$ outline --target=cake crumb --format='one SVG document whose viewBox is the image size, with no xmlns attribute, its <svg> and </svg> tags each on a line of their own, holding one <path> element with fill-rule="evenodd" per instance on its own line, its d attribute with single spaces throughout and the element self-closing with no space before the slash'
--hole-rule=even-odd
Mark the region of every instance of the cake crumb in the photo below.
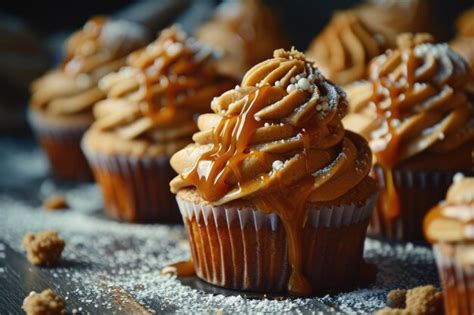
<svg viewBox="0 0 474 315">
<path fill-rule="evenodd" d="M 27 252 L 27 257 L 30 262 L 35 265 L 42 266 L 51 266 L 55 265 L 58 261 L 65 246 L 64 240 L 60 238 L 57 231 L 53 230 L 48 230 L 36 234 L 28 233 L 24 236 L 22 244 Z"/>
<path fill-rule="evenodd" d="M 27 315 L 49 315 L 66 314 L 65 302 L 63 298 L 50 289 L 46 289 L 40 293 L 37 293 L 33 291 L 24 299 L 22 307 Z"/>
<path fill-rule="evenodd" d="M 61 195 L 57 194 L 53 195 L 52 195 L 44 200 L 42 206 L 43 210 L 48 211 L 53 211 L 69 209 L 70 207 L 65 197 Z"/>
<path fill-rule="evenodd" d="M 387 306 L 374 314 L 379 315 L 412 314 L 427 315 L 434 315 L 443 314 L 442 293 L 430 284 L 426 286 L 421 286 L 408 290 L 403 290 L 399 289 L 390 291 L 387 297 Z"/>
</svg>

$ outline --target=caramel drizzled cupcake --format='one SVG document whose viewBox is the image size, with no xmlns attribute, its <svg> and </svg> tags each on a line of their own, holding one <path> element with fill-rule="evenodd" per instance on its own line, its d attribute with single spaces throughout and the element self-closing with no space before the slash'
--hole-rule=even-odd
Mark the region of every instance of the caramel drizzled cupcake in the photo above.
<svg viewBox="0 0 474 315">
<path fill-rule="evenodd" d="M 410 240 L 422 240 L 422 218 L 429 209 L 441 200 L 450 184 L 453 174 L 459 171 L 470 172 L 472 168 L 472 151 L 474 147 L 474 112 L 466 92 L 469 72 L 467 64 L 463 58 L 448 48 L 447 44 L 432 44 L 430 35 L 423 34 L 414 35 L 405 34 L 399 37 L 399 44 L 397 49 L 389 51 L 373 60 L 370 69 L 370 81 L 347 90 L 352 112 L 344 122 L 348 129 L 359 132 L 368 140 L 375 157 L 374 172 L 383 187 L 383 192 L 371 227 L 373 231 L 391 238 Z"/>
<path fill-rule="evenodd" d="M 471 94 L 474 94 L 474 8 L 467 11 L 459 17 L 456 23 L 457 29 L 457 36 L 452 40 L 450 44 L 451 48 L 465 58 L 469 64 L 471 73 L 468 85 L 468 89 Z"/>
<path fill-rule="evenodd" d="M 175 222 L 180 220 L 174 198 L 169 192 L 168 183 L 175 175 L 169 165 L 169 159 L 171 155 L 191 142 L 192 134 L 198 130 L 193 116 L 207 111 L 213 96 L 230 88 L 235 83 L 217 72 L 217 57 L 213 51 L 201 45 L 175 27 L 163 31 L 157 39 L 146 47 L 131 54 L 127 60 L 127 66 L 115 73 L 109 74 L 100 81 L 100 86 L 106 95 L 106 99 L 97 103 L 94 109 L 96 120 L 84 136 L 83 148 L 94 172 L 95 177 L 102 190 L 106 210 L 113 217 L 127 221 L 148 223 L 157 222 Z"/>
<path fill-rule="evenodd" d="M 82 29 L 71 35 L 66 44 L 66 56 L 61 66 L 38 79 L 31 86 L 32 94 L 29 113 L 30 123 L 49 160 L 54 175 L 62 179 L 73 180 L 89 179 L 91 175 L 89 168 L 80 148 L 80 141 L 83 134 L 93 121 L 92 108 L 96 102 L 105 98 L 105 93 L 98 88 L 97 83 L 104 75 L 117 70 L 125 64 L 125 56 L 132 51 L 146 44 L 147 33 L 141 26 L 124 21 L 112 21 L 99 16 L 88 21 Z"/>
<path fill-rule="evenodd" d="M 432 243 L 443 289 L 445 314 L 469 315 L 474 313 L 474 293 L 471 289 L 474 284 L 473 272 L 474 268 L 474 178 L 464 178 L 461 174 L 457 174 L 454 179 L 454 183 L 449 189 L 445 200 L 429 212 L 424 221 L 424 230 L 426 238 Z"/>
<path fill-rule="evenodd" d="M 358 16 L 352 11 L 348 10 L 335 13 L 328 25 L 325 28 L 312 42 L 307 52 L 308 58 L 313 59 L 323 74 L 333 81 L 339 84 L 347 84 L 354 81 L 366 78 L 367 66 L 372 58 L 382 53 L 387 45 L 384 38 L 369 30 Z"/>
<path fill-rule="evenodd" d="M 240 80 L 247 70 L 257 63 L 271 57 L 273 50 L 279 48 L 287 46 L 289 42 L 280 27 L 279 22 L 274 12 L 269 8 L 263 4 L 261 0 L 226 0 L 218 7 L 217 11 L 212 19 L 200 27 L 196 32 L 196 37 L 201 41 L 221 50 L 225 56 L 218 62 L 220 71 Z"/>
<path fill-rule="evenodd" d="M 365 266 L 362 256 L 366 231 L 377 192 L 375 183 L 368 175 L 371 165 L 371 154 L 367 142 L 360 136 L 344 130 L 341 121 L 347 110 L 345 95 L 341 89 L 325 79 L 301 52 L 276 50 L 273 58 L 256 65 L 247 72 L 240 85 L 213 100 L 211 107 L 214 113 L 201 115 L 198 120 L 199 132 L 193 135 L 194 142 L 172 156 L 171 165 L 180 174 L 170 182 L 171 190 L 175 193 L 187 229 L 195 271 L 200 278 L 210 283 L 230 289 L 264 292 L 287 292 L 293 295 L 303 295 L 348 289 L 358 282 L 361 269 Z"/>
</svg>

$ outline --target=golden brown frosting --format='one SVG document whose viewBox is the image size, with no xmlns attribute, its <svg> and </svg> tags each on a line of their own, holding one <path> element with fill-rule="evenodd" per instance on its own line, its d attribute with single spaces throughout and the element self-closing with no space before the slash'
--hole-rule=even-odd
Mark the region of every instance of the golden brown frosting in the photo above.
<svg viewBox="0 0 474 315">
<path fill-rule="evenodd" d="M 94 109 L 96 121 L 91 128 L 92 132 L 98 132 L 112 134 L 114 138 L 125 142 L 136 141 L 162 147 L 161 153 L 173 153 L 178 149 L 189 143 L 192 135 L 198 129 L 194 120 L 194 114 L 208 112 L 208 106 L 214 95 L 221 93 L 233 86 L 233 82 L 217 72 L 215 53 L 211 50 L 188 37 L 176 27 L 172 27 L 163 31 L 157 39 L 146 47 L 133 53 L 128 57 L 127 66 L 115 73 L 109 74 L 100 81 L 99 85 L 107 95 L 106 99 L 97 103 Z"/>
<path fill-rule="evenodd" d="M 223 94 L 212 102 L 211 107 L 214 113 L 201 115 L 198 120 L 199 131 L 193 138 L 195 142 L 175 154 L 171 160 L 171 165 L 179 175 L 169 184 L 174 193 L 185 187 L 195 186 L 205 200 L 215 205 L 221 205 L 237 199 L 251 200 L 260 211 L 274 212 L 280 217 L 286 230 L 290 263 L 292 270 L 288 285 L 289 292 L 298 295 L 311 293 L 311 288 L 301 272 L 301 233 L 309 203 L 335 200 L 353 188 L 367 176 L 371 165 L 371 155 L 367 144 L 362 137 L 344 130 L 341 121 L 347 110 L 347 103 L 343 91 L 325 79 L 313 65 L 305 59 L 304 55 L 296 51 L 276 50 L 273 58 L 256 65 L 246 73 L 240 86 Z"/>
<path fill-rule="evenodd" d="M 376 33 L 383 37 L 389 47 L 396 47 L 397 43 L 397 36 L 402 33 L 409 32 L 415 33 L 422 32 L 436 33 L 431 19 L 432 13 L 431 5 L 430 1 L 422 0 L 369 0 L 354 9 L 354 11 L 364 23 L 367 28 L 372 32 Z"/>
<path fill-rule="evenodd" d="M 196 32 L 196 36 L 199 40 L 223 51 L 224 56 L 219 62 L 219 66 L 221 71 L 238 79 L 240 79 L 250 67 L 261 61 L 271 57 L 273 50 L 287 46 L 288 41 L 281 30 L 277 19 L 274 12 L 263 4 L 261 0 L 227 0 L 220 5 L 216 13 L 212 19 L 200 27 Z"/>
<path fill-rule="evenodd" d="M 111 20 L 101 17 L 95 17 L 88 21 L 82 29 L 71 35 L 66 44 L 66 57 L 61 67 L 50 72 L 33 82 L 31 104 L 34 109 L 41 110 L 56 115 L 69 115 L 91 111 L 93 105 L 98 101 L 104 98 L 105 94 L 97 86 L 98 80 L 110 72 L 118 70 L 125 62 L 124 57 L 132 51 L 146 44 L 147 33 L 144 29 L 133 23 L 121 20 Z"/>
<path fill-rule="evenodd" d="M 472 106 L 467 97 L 466 90 L 468 75 L 468 67 L 463 58 L 454 52 L 445 44 L 432 44 L 428 35 L 424 34 L 417 35 L 405 34 L 399 37 L 399 44 L 397 49 L 389 51 L 373 60 L 370 69 L 370 82 L 354 84 L 348 88 L 348 97 L 352 113 L 345 123 L 348 129 L 358 131 L 368 139 L 377 163 L 387 168 L 392 168 L 400 162 L 423 152 L 448 152 L 474 140 L 474 115 Z"/>
<path fill-rule="evenodd" d="M 447 193 L 446 200 L 431 210 L 425 218 L 424 223 L 424 230 L 426 238 L 431 242 L 453 242 L 474 241 L 474 178 L 463 177 L 459 172 L 455 177 L 453 185 L 449 189 Z"/>
<path fill-rule="evenodd" d="M 346 84 L 350 82 L 366 78 L 367 66 L 371 59 L 384 51 L 385 41 L 382 36 L 378 36 L 373 32 L 369 30 L 361 20 L 354 12 L 349 10 L 335 13 L 328 25 L 325 28 L 314 40 L 311 44 L 307 52 L 308 58 L 314 60 L 316 64 L 324 75 L 333 81 L 339 84 Z"/>
</svg>

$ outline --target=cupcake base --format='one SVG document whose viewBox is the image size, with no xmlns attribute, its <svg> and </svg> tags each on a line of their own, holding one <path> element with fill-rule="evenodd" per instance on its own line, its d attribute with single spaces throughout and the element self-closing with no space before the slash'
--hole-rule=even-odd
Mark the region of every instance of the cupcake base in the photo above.
<svg viewBox="0 0 474 315">
<path fill-rule="evenodd" d="M 422 229 L 424 216 L 431 208 L 443 200 L 456 172 L 444 171 L 414 171 L 395 169 L 393 171 L 393 178 L 400 203 L 400 214 L 396 217 L 392 219 L 386 218 L 383 208 L 378 205 L 375 208 L 374 213 L 369 228 L 369 235 L 375 235 L 384 237 L 393 240 L 418 241 L 424 242 L 424 238 Z M 375 166 L 372 174 L 378 181 L 382 190 L 385 185 L 384 172 L 380 167 Z"/>
<path fill-rule="evenodd" d="M 234 290 L 273 293 L 286 293 L 290 270 L 288 262 L 285 230 L 278 216 L 274 213 L 266 214 L 248 205 L 213 206 L 197 201 L 195 190 L 183 190 L 178 193 L 177 199 L 186 228 L 191 247 L 192 256 L 197 276 L 205 281 L 215 285 Z M 359 282 L 360 269 L 364 266 L 363 255 L 364 241 L 369 220 L 375 199 L 373 195 L 359 205 L 354 204 L 325 207 L 309 210 L 308 219 L 303 231 L 303 273 L 312 286 L 314 294 L 350 289 Z"/>
<path fill-rule="evenodd" d="M 175 200 L 169 189 L 169 181 L 176 175 L 169 164 L 169 156 L 154 157 L 131 157 L 119 155 L 107 155 L 84 150 L 98 184 L 101 187 L 106 213 L 114 218 L 125 221 L 139 223 L 181 223 L 181 217 Z"/>
<path fill-rule="evenodd" d="M 86 181 L 92 179 L 92 173 L 81 149 L 81 140 L 84 134 L 91 122 L 88 117 L 68 124 L 69 120 L 73 121 L 73 118 L 62 121 L 51 122 L 51 118 L 47 117 L 38 112 L 30 111 L 29 116 L 29 121 L 35 135 L 48 158 L 53 176 L 61 180 L 74 181 Z"/>
<path fill-rule="evenodd" d="M 474 264 L 472 261 L 472 252 L 474 248 L 472 244 L 437 244 L 433 246 L 435 256 L 442 285 L 443 291 L 445 314 L 467 315 L 474 314 Z M 470 262 L 465 261 L 462 254 L 467 254 L 468 249 L 471 253 Z"/>
</svg>

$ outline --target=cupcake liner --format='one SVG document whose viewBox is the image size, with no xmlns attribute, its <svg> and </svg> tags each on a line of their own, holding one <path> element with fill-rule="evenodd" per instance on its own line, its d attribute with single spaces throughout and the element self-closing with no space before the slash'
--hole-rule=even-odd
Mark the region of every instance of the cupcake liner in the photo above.
<svg viewBox="0 0 474 315">
<path fill-rule="evenodd" d="M 443 200 L 456 172 L 438 171 L 415 171 L 399 170 L 395 169 L 393 172 L 393 178 L 400 202 L 400 213 L 395 219 L 389 219 L 385 218 L 383 209 L 378 204 L 375 208 L 371 222 L 369 226 L 369 235 L 379 235 L 392 240 L 419 241 L 424 241 L 422 226 L 423 219 L 428 211 L 442 200 Z M 380 167 L 374 167 L 373 172 L 374 177 L 378 180 L 381 190 L 385 186 L 384 173 Z"/>
<path fill-rule="evenodd" d="M 52 126 L 40 121 L 34 116 L 36 115 L 30 112 L 29 117 L 30 125 L 43 150 L 48 157 L 51 170 L 54 176 L 62 180 L 79 181 L 92 180 L 92 173 L 84 155 L 81 149 L 81 141 L 82 137 L 89 125 L 71 127 L 71 126 L 66 127 Z"/>
<path fill-rule="evenodd" d="M 196 204 L 178 197 L 177 200 L 187 231 L 196 273 L 200 278 L 212 284 L 236 290 L 273 293 L 286 291 L 290 270 L 288 263 L 285 230 L 278 216 L 274 213 L 266 214 L 256 209 Z M 361 207 L 354 204 L 335 207 L 309 210 L 308 219 L 303 230 L 304 249 L 303 254 L 303 272 L 312 285 L 314 293 L 319 293 L 350 288 L 358 281 L 359 270 L 363 261 L 362 254 L 367 227 L 376 198 L 374 194 Z"/>
<path fill-rule="evenodd" d="M 443 289 L 443 293 L 445 313 L 448 314 L 467 315 L 474 314 L 474 264 L 466 264 L 459 261 L 457 252 L 462 252 L 464 248 L 461 246 L 474 246 L 470 245 L 449 244 L 435 244 L 433 248 Z"/>
<path fill-rule="evenodd" d="M 120 220 L 139 223 L 182 223 L 175 199 L 169 188 L 169 181 L 176 175 L 169 164 L 169 157 L 165 156 L 153 158 L 142 157 L 138 158 L 119 155 L 106 155 L 84 150 L 97 182 L 101 188 L 106 212 L 111 216 Z"/>
</svg>

